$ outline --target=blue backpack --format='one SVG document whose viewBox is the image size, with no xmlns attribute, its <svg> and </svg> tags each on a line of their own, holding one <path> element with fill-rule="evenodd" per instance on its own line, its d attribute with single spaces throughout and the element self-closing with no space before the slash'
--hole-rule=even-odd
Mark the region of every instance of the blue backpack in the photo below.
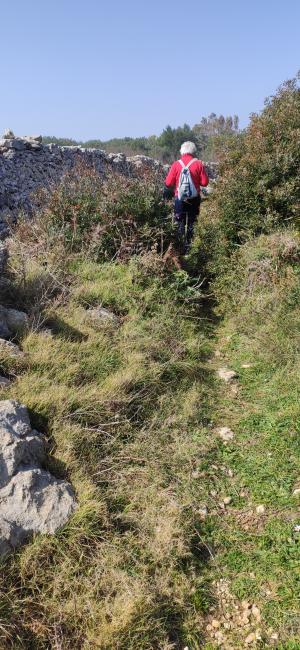
<svg viewBox="0 0 300 650">
<path fill-rule="evenodd" d="M 189 169 L 192 163 L 198 159 L 194 158 L 185 166 L 181 158 L 178 162 L 181 164 L 182 168 L 180 175 L 178 189 L 178 199 L 183 201 L 189 199 L 197 197 L 199 193 L 198 193 L 196 189 Z"/>
</svg>

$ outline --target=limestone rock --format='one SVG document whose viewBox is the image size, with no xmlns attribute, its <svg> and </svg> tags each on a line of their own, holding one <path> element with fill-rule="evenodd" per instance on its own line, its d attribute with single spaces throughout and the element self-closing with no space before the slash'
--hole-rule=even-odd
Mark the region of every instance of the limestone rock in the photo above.
<svg viewBox="0 0 300 650">
<path fill-rule="evenodd" d="M 36 532 L 52 534 L 65 524 L 74 510 L 75 503 L 74 496 L 71 486 L 64 481 L 56 479 L 47 471 L 38 468 L 34 468 L 18 472 L 4 488 L 0 490 L 0 520 L 6 522 L 11 526 L 9 539 L 5 538 L 5 542 L 9 544 L 12 549 L 20 545 Z"/>
<path fill-rule="evenodd" d="M 3 307 L 2 309 L 0 305 L 0 337 L 4 339 L 8 339 L 11 335 L 12 334 L 8 327 L 6 319 L 4 314 L 2 311 Z"/>
<path fill-rule="evenodd" d="M 255 633 L 251 633 L 246 637 L 245 641 L 245 645 L 246 644 L 248 645 L 254 643 L 256 640 L 256 635 Z"/>
<path fill-rule="evenodd" d="M 30 141 L 39 142 L 37 143 L 42 143 L 42 136 L 40 135 L 32 135 L 30 136 L 25 136 L 25 139 Z"/>
<path fill-rule="evenodd" d="M 117 316 L 111 311 L 100 306 L 92 308 L 87 311 L 86 317 L 90 323 L 97 327 L 101 327 L 108 324 L 117 324 L 118 320 Z"/>
<path fill-rule="evenodd" d="M 227 383 L 230 383 L 233 379 L 237 378 L 237 373 L 233 370 L 231 370 L 227 368 L 220 368 L 217 373 L 219 377 Z"/>
<path fill-rule="evenodd" d="M 215 619 L 214 618 L 211 622 L 211 624 L 212 628 L 217 629 L 220 627 L 220 623 L 219 620 Z"/>
<path fill-rule="evenodd" d="M 0 389 L 3 388 L 4 388 L 10 385 L 11 383 L 11 381 L 5 377 L 1 376 L 0 377 Z"/>
<path fill-rule="evenodd" d="M 0 403 L 0 491 L 13 477 L 20 463 L 41 462 L 45 461 L 43 441 L 39 435 L 31 432 L 30 422 L 26 408 L 19 404 L 13 400 L 5 400 Z M 3 510 L 0 506 L 0 515 Z"/>
<path fill-rule="evenodd" d="M 207 518 L 208 514 L 208 509 L 206 505 L 204 504 L 202 505 L 200 505 L 198 509 L 198 513 L 201 520 L 203 521 Z"/>
<path fill-rule="evenodd" d="M 5 555 L 24 542 L 34 533 L 54 533 L 57 529 L 65 524 L 76 507 L 75 497 L 71 486 L 65 481 L 57 479 L 42 467 L 46 457 L 44 436 L 31 428 L 28 412 L 25 406 L 13 400 L 0 401 L 0 555 Z"/>
<path fill-rule="evenodd" d="M 10 341 L 8 341 L 2 338 L 0 338 L 0 357 L 2 352 L 2 354 L 5 354 L 17 357 L 23 357 L 26 355 L 25 354 L 17 345 Z"/>
<path fill-rule="evenodd" d="M 0 140 L 0 148 L 19 150 L 19 151 L 25 149 L 25 141 L 20 138 L 14 138 L 8 139 L 9 138 Z"/>
<path fill-rule="evenodd" d="M 5 309 L 5 316 L 8 328 L 13 334 L 17 334 L 19 332 L 28 328 L 29 322 L 27 314 L 25 312 L 11 308 L 6 308 L 0 307 L 0 319 L 1 317 L 1 310 Z"/>
<path fill-rule="evenodd" d="M 226 427 L 219 427 L 216 432 L 222 440 L 226 443 L 234 438 L 234 433 L 230 428 L 225 426 Z"/>
<path fill-rule="evenodd" d="M 259 608 L 258 609 L 257 605 L 253 604 L 251 610 L 253 617 L 257 620 L 255 621 L 260 622 L 261 620 L 261 614 Z"/>
<path fill-rule="evenodd" d="M 31 430 L 30 422 L 28 412 L 25 406 L 21 404 L 14 400 L 5 400 L 0 402 L 0 432 L 3 428 L 12 432 L 12 434 L 21 438 L 25 437 Z"/>
<path fill-rule="evenodd" d="M 9 308 L 4 307 L 0 305 L 0 334 L 1 338 L 8 338 L 14 334 L 16 334 L 27 328 L 29 323 L 27 314 L 21 311 Z"/>
</svg>

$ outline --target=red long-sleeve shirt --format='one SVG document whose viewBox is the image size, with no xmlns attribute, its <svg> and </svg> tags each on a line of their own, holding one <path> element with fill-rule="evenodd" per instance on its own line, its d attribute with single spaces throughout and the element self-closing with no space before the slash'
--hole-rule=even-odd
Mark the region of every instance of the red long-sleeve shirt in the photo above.
<svg viewBox="0 0 300 650">
<path fill-rule="evenodd" d="M 200 194 L 200 186 L 207 187 L 209 180 L 204 167 L 203 163 L 199 160 L 195 160 L 190 166 L 190 170 L 192 179 L 196 189 Z M 175 196 L 179 195 L 178 194 L 178 189 L 180 174 L 182 170 L 182 166 L 180 164 L 177 159 L 172 165 L 169 171 L 165 180 L 165 185 L 168 187 L 175 187 Z M 193 157 L 191 154 L 185 154 L 180 157 L 183 162 L 186 166 Z"/>
</svg>

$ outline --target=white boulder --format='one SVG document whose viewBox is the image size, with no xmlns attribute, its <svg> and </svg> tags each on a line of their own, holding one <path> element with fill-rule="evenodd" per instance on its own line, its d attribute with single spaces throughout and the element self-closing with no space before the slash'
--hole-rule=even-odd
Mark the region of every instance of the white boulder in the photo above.
<svg viewBox="0 0 300 650">
<path fill-rule="evenodd" d="M 28 412 L 25 406 L 13 400 L 5 400 L 0 402 L 0 555 L 5 555 L 23 543 L 35 533 L 53 533 L 66 523 L 76 506 L 75 496 L 70 484 L 53 476 L 42 466 L 46 459 L 44 436 L 31 428 Z"/>
</svg>

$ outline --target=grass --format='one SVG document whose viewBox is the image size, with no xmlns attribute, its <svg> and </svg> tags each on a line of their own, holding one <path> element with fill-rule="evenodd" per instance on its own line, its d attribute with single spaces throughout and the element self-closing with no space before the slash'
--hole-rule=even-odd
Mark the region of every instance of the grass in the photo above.
<svg viewBox="0 0 300 650">
<path fill-rule="evenodd" d="M 54 536 L 38 536 L 3 563 L 0 579 L 0 639 L 4 649 L 167 650 L 261 647 L 293 650 L 299 646 L 299 550 L 295 525 L 299 523 L 296 499 L 292 493 L 299 480 L 299 326 L 297 236 L 280 234 L 251 241 L 243 247 L 213 287 L 219 299 L 219 322 L 198 293 L 197 280 L 191 280 L 185 272 L 167 273 L 154 251 L 126 262 L 98 263 L 77 257 L 64 261 L 64 273 L 58 282 L 40 259 L 30 258 L 15 296 L 18 306 L 32 311 L 32 329 L 20 342 L 25 358 L 1 358 L 2 371 L 15 379 L 1 396 L 18 399 L 29 407 L 32 425 L 46 434 L 51 452 L 47 466 L 56 476 L 70 479 L 76 491 L 79 506 L 68 524 Z M 88 309 L 98 304 L 113 310 L 119 320 L 97 327 L 88 318 Z M 225 385 L 215 377 L 217 368 L 226 365 L 238 372 L 236 385 Z M 217 426 L 231 426 L 236 436 L 225 446 L 216 433 Z"/>
<path fill-rule="evenodd" d="M 235 433 L 234 439 L 226 446 L 220 443 L 221 462 L 232 471 L 226 489 L 232 501 L 223 514 L 219 511 L 218 525 L 213 526 L 210 536 L 211 542 L 218 550 L 213 571 L 217 580 L 225 580 L 238 608 L 243 599 L 260 609 L 261 621 L 252 621 L 254 630 L 259 634 L 258 646 L 287 648 L 300 647 L 299 596 L 299 534 L 295 528 L 299 523 L 299 498 L 292 494 L 300 479 L 299 452 L 300 414 L 299 403 L 299 302 L 294 299 L 299 286 L 299 272 L 294 258 L 280 264 L 276 258 L 276 241 L 281 246 L 284 236 L 279 233 L 268 238 L 263 237 L 248 244 L 238 255 L 239 271 L 235 266 L 235 283 L 231 282 L 225 299 L 230 303 L 224 306 L 225 319 L 221 321 L 217 334 L 217 356 L 213 362 L 215 368 L 227 365 L 239 374 L 235 387 L 220 385 L 214 413 L 214 421 L 229 426 Z M 221 598 L 216 613 L 220 618 L 223 637 L 235 647 L 241 647 L 246 632 L 234 620 L 233 603 Z M 242 274 L 253 258 L 269 260 L 270 250 L 275 261 L 271 280 L 256 279 L 251 291 L 245 291 L 245 284 L 249 282 L 249 272 Z M 232 630 L 224 629 L 224 611 L 231 614 Z M 259 514 L 256 509 L 263 505 L 264 511 Z M 291 234 L 286 234 L 285 241 L 291 240 Z M 297 239 L 295 235 L 293 248 L 295 252 Z M 225 289 L 221 288 L 221 295 L 225 295 Z"/>
<path fill-rule="evenodd" d="M 226 516 L 221 516 L 212 534 L 212 542 L 218 549 L 215 571 L 218 576 L 228 580 L 231 592 L 239 601 L 246 600 L 257 605 L 261 611 L 264 632 L 262 636 L 267 647 L 270 639 L 270 628 L 286 640 L 299 639 L 299 533 L 295 533 L 295 525 L 299 523 L 299 505 L 292 492 L 299 479 L 299 402 L 298 373 L 296 367 L 293 373 L 286 369 L 272 369 L 255 355 L 251 357 L 252 348 L 251 341 L 238 335 L 227 325 L 220 334 L 232 337 L 222 348 L 223 360 L 230 359 L 230 366 L 239 372 L 239 397 L 232 398 L 227 390 L 222 389 L 216 417 L 232 427 L 235 433 L 234 441 L 222 449 L 222 462 L 231 469 L 233 476 L 228 485 L 228 493 L 232 500 L 226 511 Z M 250 360 L 251 368 L 243 370 L 241 364 Z M 265 507 L 264 513 L 259 515 L 255 509 L 261 505 Z"/>
<path fill-rule="evenodd" d="M 200 500 L 205 500 L 208 488 L 193 477 L 196 469 L 214 449 L 206 434 L 210 379 L 206 366 L 206 358 L 210 348 L 210 322 L 197 319 L 195 307 L 185 303 L 178 278 L 150 276 L 136 260 L 127 265 L 113 264 L 73 263 L 71 288 L 67 303 L 44 312 L 44 323 L 52 332 L 34 329 L 22 341 L 22 348 L 27 354 L 13 384 L 3 392 L 3 398 L 15 398 L 28 405 L 33 426 L 45 432 L 52 452 L 48 466 L 58 476 L 69 477 L 76 490 L 79 506 L 69 524 L 53 537 L 39 536 L 7 561 L 1 589 L 3 647 L 24 648 L 174 648 L 186 644 L 195 649 L 201 643 L 204 617 L 210 602 L 209 587 L 201 569 L 207 561 L 198 511 Z M 88 321 L 86 307 L 97 304 L 116 309 L 120 324 L 95 329 Z M 6 370 L 13 371 L 12 360 Z"/>
</svg>

